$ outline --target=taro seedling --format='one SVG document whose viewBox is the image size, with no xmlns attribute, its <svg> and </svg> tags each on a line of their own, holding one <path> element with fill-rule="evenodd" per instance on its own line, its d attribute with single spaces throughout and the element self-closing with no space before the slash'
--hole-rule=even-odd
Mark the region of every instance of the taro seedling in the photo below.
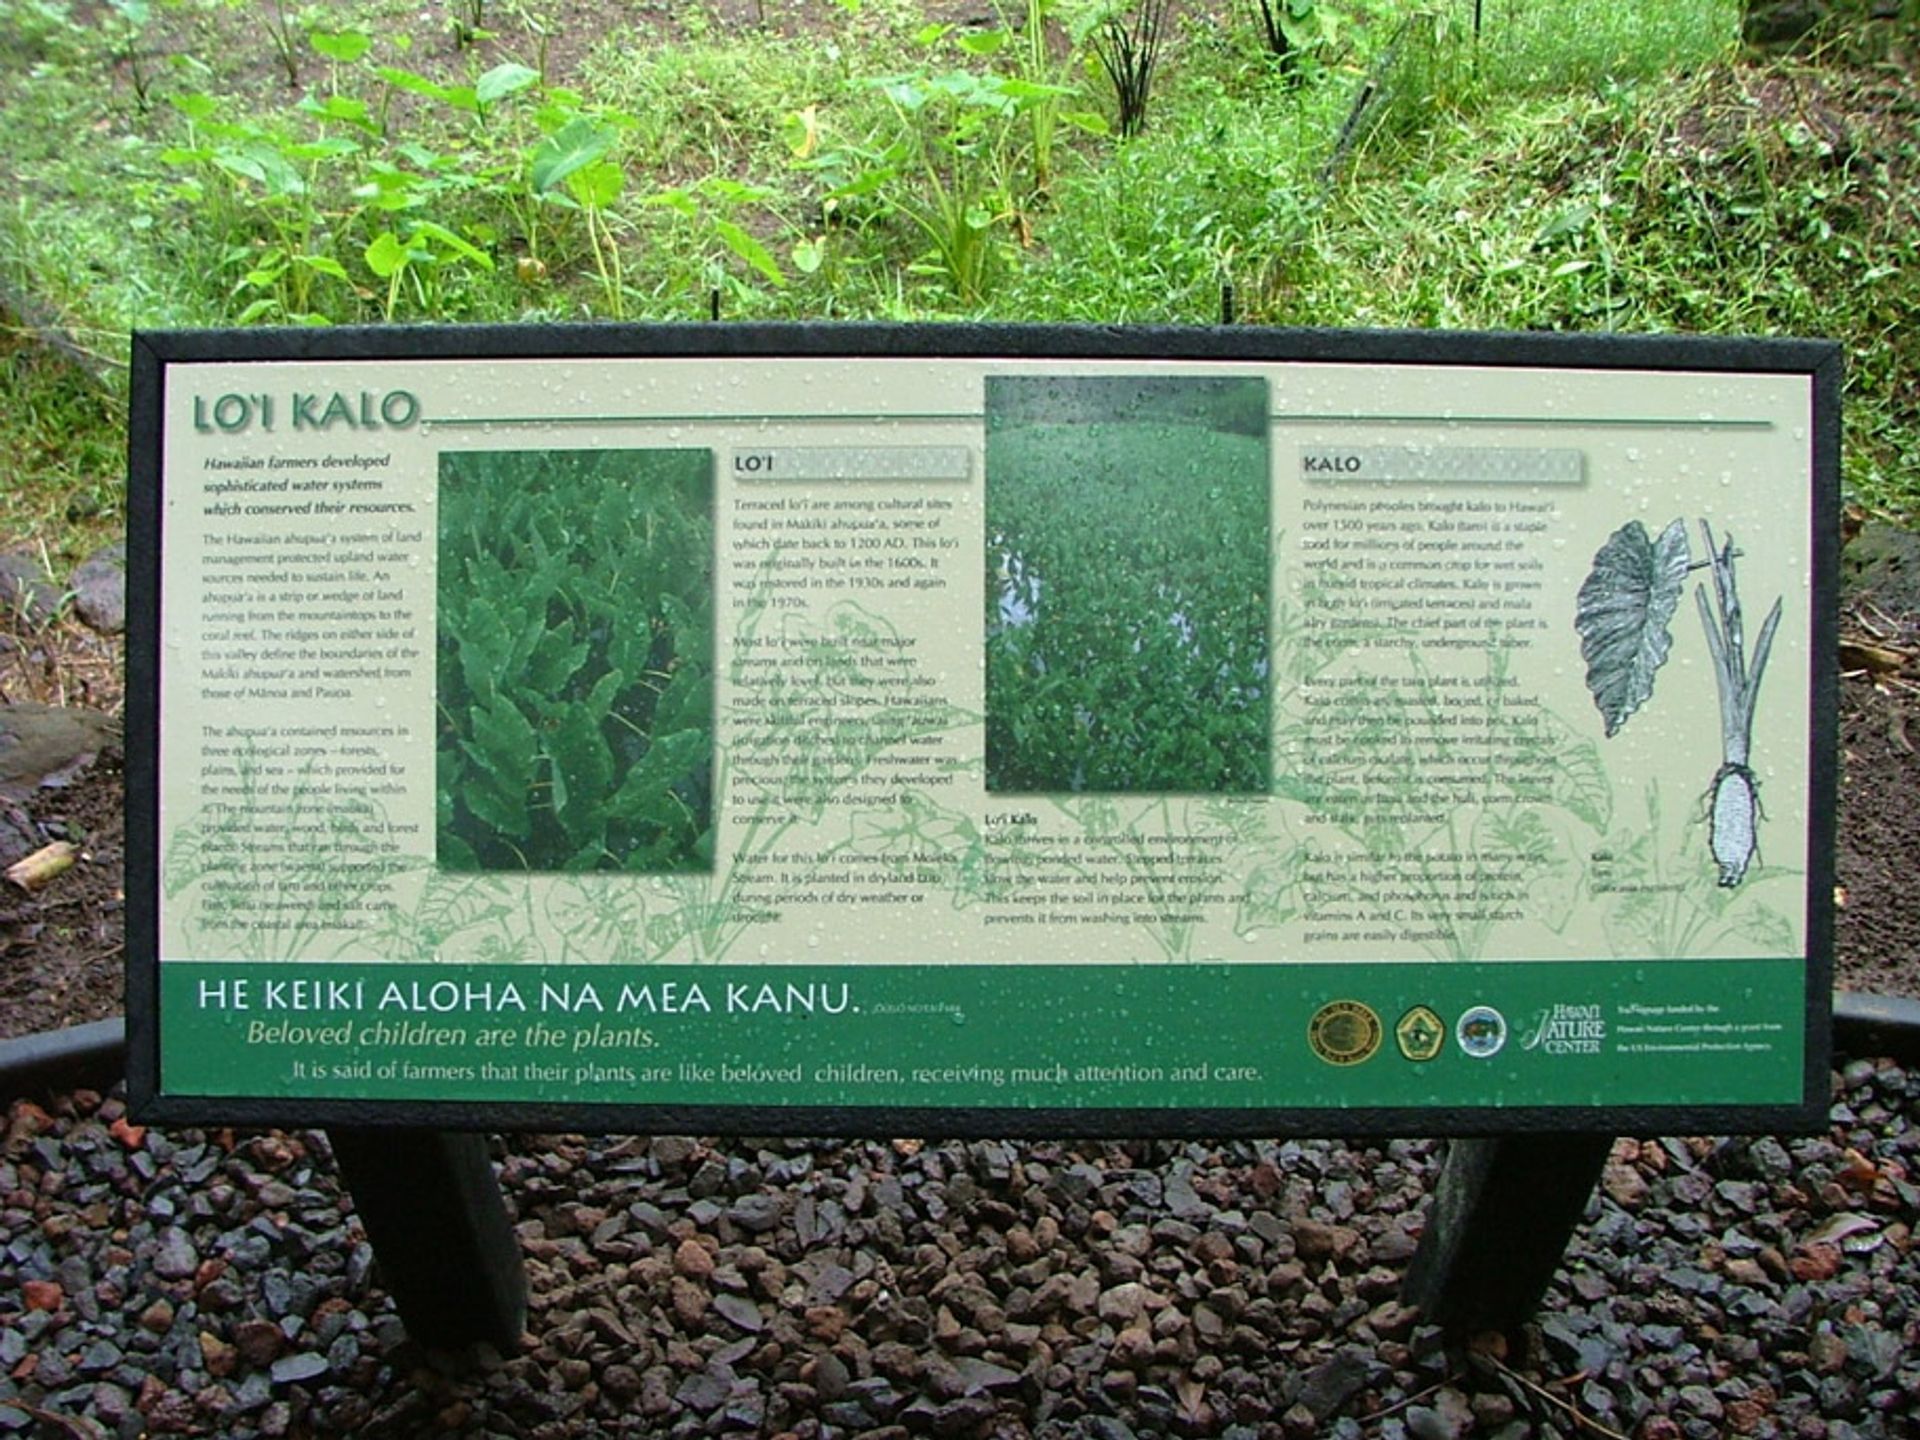
<svg viewBox="0 0 1920 1440">
<path fill-rule="evenodd" d="M 438 597 L 437 856 L 443 869 L 670 872 L 709 869 L 712 852 L 712 459 L 706 450 L 450 452 L 441 461 Z"/>
<path fill-rule="evenodd" d="M 1615 532 L 1600 549 L 1578 596 L 1575 622 L 1587 667 L 1587 683 L 1611 738 L 1652 695 L 1656 676 L 1673 644 L 1668 627 L 1692 570 L 1711 569 L 1714 600 L 1709 602 L 1704 585 L 1694 592 L 1714 670 L 1720 705 L 1723 758 L 1707 796 L 1711 848 L 1722 888 L 1739 886 L 1757 853 L 1758 791 L 1750 764 L 1753 719 L 1760 684 L 1781 615 L 1781 601 L 1777 598 L 1762 624 L 1749 663 L 1735 572 L 1736 549 L 1730 536 L 1717 548 L 1706 520 L 1699 522 L 1708 559 L 1693 562 L 1684 522 L 1676 519 L 1655 539 L 1635 520 Z"/>
<path fill-rule="evenodd" d="M 990 377 L 987 383 L 986 785 L 993 792 L 1265 793 L 1270 772 L 1268 417 L 1266 386 L 1256 379 Z"/>
</svg>

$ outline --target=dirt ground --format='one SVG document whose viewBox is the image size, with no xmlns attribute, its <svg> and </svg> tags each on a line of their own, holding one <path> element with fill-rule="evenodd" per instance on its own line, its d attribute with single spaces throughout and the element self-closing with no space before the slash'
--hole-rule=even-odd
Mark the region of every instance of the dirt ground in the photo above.
<svg viewBox="0 0 1920 1440">
<path fill-rule="evenodd" d="M 1910 901 L 1914 856 L 1920 852 L 1920 668 L 1912 642 L 1920 641 L 1920 614 L 1897 623 L 1878 611 L 1848 616 L 1839 697 L 1839 734 L 1842 768 L 1836 863 L 1836 987 L 1920 998 L 1920 909 Z M 35 896 L 0 884 L 0 1038 L 76 1024 L 122 1014 L 125 953 L 123 778 L 120 754 L 109 752 L 67 788 L 41 791 L 22 808 L 47 838 L 66 838 L 81 846 L 82 860 Z"/>
</svg>

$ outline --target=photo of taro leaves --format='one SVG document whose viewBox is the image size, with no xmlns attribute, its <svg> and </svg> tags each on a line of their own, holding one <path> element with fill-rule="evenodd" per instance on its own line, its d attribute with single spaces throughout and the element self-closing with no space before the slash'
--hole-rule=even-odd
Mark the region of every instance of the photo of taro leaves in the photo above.
<svg viewBox="0 0 1920 1440">
<path fill-rule="evenodd" d="M 1264 379 L 1249 378 L 992 376 L 986 381 L 986 789 L 996 792 L 1262 793 L 1270 779 L 1268 390 Z"/>
<path fill-rule="evenodd" d="M 437 686 L 437 859 L 453 870 L 678 872 L 710 869 L 713 843 L 713 461 L 708 450 L 474 452 L 443 454 L 439 474 Z"/>
</svg>

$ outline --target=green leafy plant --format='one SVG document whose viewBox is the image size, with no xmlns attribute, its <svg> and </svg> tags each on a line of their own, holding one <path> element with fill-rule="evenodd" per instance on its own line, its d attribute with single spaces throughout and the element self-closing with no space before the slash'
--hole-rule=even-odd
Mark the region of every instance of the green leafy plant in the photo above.
<svg viewBox="0 0 1920 1440">
<path fill-rule="evenodd" d="M 442 456 L 439 545 L 438 858 L 443 869 L 704 871 L 712 860 L 712 455 L 704 450 L 449 452 Z"/>
<path fill-rule="evenodd" d="M 708 291 L 729 290 L 738 299 L 749 298 L 755 289 L 751 281 L 742 279 L 727 262 L 727 257 L 738 260 L 773 287 L 785 287 L 788 278 L 769 249 L 733 216 L 746 206 L 774 198 L 770 190 L 714 174 L 689 187 L 671 187 L 648 197 L 648 204 L 666 207 L 682 219 L 690 231 L 690 249 L 703 256 L 703 284 Z"/>
<path fill-rule="evenodd" d="M 447 0 L 448 27 L 458 48 L 467 49 L 488 36 L 485 26 L 485 0 Z"/>
<path fill-rule="evenodd" d="M 198 92 L 169 98 L 189 123 L 187 143 L 165 148 L 159 157 L 181 175 L 174 194 L 218 217 L 228 245 L 218 264 L 223 272 L 239 271 L 229 294 L 246 301 L 235 318 L 241 325 L 266 320 L 299 324 L 325 323 L 317 298 L 322 280 L 351 283 L 334 246 L 340 217 L 327 215 L 317 197 L 323 174 L 361 154 L 360 144 L 343 136 L 303 139 L 278 127 L 225 118 L 214 98 Z"/>
<path fill-rule="evenodd" d="M 1287 73 L 1295 72 L 1302 56 L 1331 37 L 1337 21 L 1334 12 L 1321 0 L 1252 0 L 1255 19 L 1263 45 Z"/>
<path fill-rule="evenodd" d="M 392 322 L 399 309 L 399 301 L 409 285 L 423 315 L 440 313 L 440 277 L 447 266 L 464 262 L 490 272 L 494 267 L 491 257 L 457 233 L 434 221 L 416 217 L 406 223 L 404 238 L 394 230 L 382 230 L 366 247 L 362 256 L 371 274 L 387 283 L 383 318 Z"/>
<path fill-rule="evenodd" d="M 1074 80 L 1089 33 L 1100 24 L 1105 8 L 1083 9 L 1077 17 L 1068 16 L 1066 53 L 1056 59 L 1049 46 L 1049 21 L 1070 8 L 1060 0 L 1025 0 L 1025 16 L 1017 34 L 1002 5 L 1000 30 L 960 36 L 958 42 L 969 54 L 990 55 L 1004 48 L 1017 60 L 1016 84 L 1035 88 L 1024 111 L 1028 123 L 1033 193 L 1043 196 L 1053 184 L 1055 141 L 1061 123 L 1094 133 L 1105 133 L 1106 125 L 1100 116 L 1085 110 L 1066 110 L 1075 93 Z"/>
<path fill-rule="evenodd" d="M 821 203 L 830 218 L 870 205 L 907 223 L 928 246 L 914 268 L 944 278 L 962 303 L 977 303 L 991 289 L 1022 214 L 1013 182 L 1018 159 L 1017 125 L 1039 103 L 1071 92 L 1059 87 L 961 69 L 935 71 L 925 68 L 872 82 L 892 113 L 891 134 L 881 139 L 824 146 L 800 163 L 824 177 L 828 187 Z M 926 26 L 917 37 L 928 48 L 946 39 L 950 26 Z"/>
</svg>

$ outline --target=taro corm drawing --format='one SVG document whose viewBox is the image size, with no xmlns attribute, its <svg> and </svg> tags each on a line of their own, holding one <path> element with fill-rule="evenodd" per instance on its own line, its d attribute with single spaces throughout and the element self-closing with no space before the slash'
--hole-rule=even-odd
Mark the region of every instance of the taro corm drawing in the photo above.
<svg viewBox="0 0 1920 1440">
<path fill-rule="evenodd" d="M 1749 762 L 1753 719 L 1759 688 L 1782 609 L 1777 598 L 1762 624 L 1748 663 L 1735 571 L 1736 550 L 1730 534 L 1717 549 L 1707 521 L 1699 522 L 1708 559 L 1693 562 L 1684 521 L 1676 519 L 1654 539 L 1637 520 L 1618 529 L 1602 546 L 1578 595 L 1575 623 L 1587 665 L 1587 683 L 1611 738 L 1652 694 L 1656 675 L 1672 648 L 1668 627 L 1692 571 L 1711 569 L 1714 601 L 1710 603 L 1704 585 L 1693 592 L 1713 664 L 1720 704 L 1723 758 L 1709 791 L 1710 842 L 1722 887 L 1739 886 L 1757 852 L 1758 792 Z"/>
</svg>

